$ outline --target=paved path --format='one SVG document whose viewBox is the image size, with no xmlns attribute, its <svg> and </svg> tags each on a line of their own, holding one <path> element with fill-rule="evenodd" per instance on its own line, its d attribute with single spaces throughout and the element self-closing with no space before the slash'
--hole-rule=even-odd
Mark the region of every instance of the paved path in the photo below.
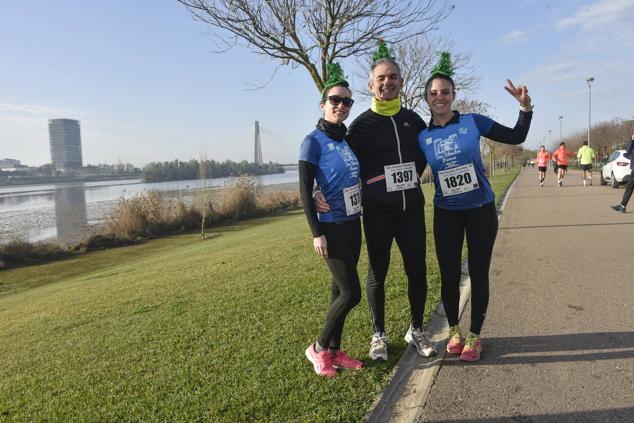
<svg viewBox="0 0 634 423">
<path fill-rule="evenodd" d="M 491 270 L 491 300 L 483 332 L 484 355 L 478 363 L 464 364 L 446 355 L 422 411 L 415 416 L 419 422 L 477 422 L 490 423 L 513 422 L 634 422 L 634 211 L 623 215 L 608 207 L 620 201 L 623 190 L 599 185 L 595 174 L 595 186 L 582 187 L 579 172 L 569 171 L 563 188 L 557 188 L 553 173 L 549 171 L 545 188 L 538 187 L 536 168 L 522 171 L 512 190 L 501 219 Z M 468 329 L 469 311 L 468 304 L 460 322 L 463 329 Z"/>
</svg>

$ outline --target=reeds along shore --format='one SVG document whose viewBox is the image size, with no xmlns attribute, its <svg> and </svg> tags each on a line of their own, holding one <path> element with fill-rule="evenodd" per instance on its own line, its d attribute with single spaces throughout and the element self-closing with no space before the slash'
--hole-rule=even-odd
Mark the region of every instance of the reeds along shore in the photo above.
<svg viewBox="0 0 634 423">
<path fill-rule="evenodd" d="M 222 189 L 199 189 L 190 204 L 157 191 L 153 191 L 126 199 L 120 199 L 114 210 L 103 225 L 98 228 L 95 234 L 80 242 L 64 248 L 54 243 L 32 243 L 24 240 L 16 239 L 0 247 L 0 269 L 4 269 L 46 262 L 90 251 L 127 245 L 147 239 L 180 232 L 199 230 L 203 227 L 211 228 L 218 223 L 261 216 L 271 213 L 290 210 L 300 207 L 300 200 L 297 192 L 263 192 L 254 179 L 241 178 L 234 181 Z"/>
</svg>

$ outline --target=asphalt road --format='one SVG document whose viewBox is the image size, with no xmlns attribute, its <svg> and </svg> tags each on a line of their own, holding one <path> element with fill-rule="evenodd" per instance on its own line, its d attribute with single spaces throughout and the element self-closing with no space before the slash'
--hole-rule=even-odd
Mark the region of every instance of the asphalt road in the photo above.
<svg viewBox="0 0 634 423">
<path fill-rule="evenodd" d="M 490 423 L 513 422 L 634 422 L 634 204 L 628 214 L 614 212 L 609 206 L 620 201 L 623 191 L 600 185 L 597 174 L 593 186 L 583 187 L 579 171 L 569 171 L 562 188 L 558 188 L 552 171 L 548 173 L 545 187 L 538 187 L 536 169 L 528 168 L 522 171 L 511 192 L 502 215 L 491 268 L 491 299 L 482 335 L 484 351 L 481 361 L 468 365 L 446 355 L 418 420 L 426 422 L 477 422 Z M 462 330 L 468 330 L 470 309 L 468 304 L 461 318 Z"/>
</svg>

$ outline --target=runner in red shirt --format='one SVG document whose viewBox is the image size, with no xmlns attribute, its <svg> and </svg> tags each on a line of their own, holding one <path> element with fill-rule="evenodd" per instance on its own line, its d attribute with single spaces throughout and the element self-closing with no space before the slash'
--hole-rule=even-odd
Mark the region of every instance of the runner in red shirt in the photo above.
<svg viewBox="0 0 634 423">
<path fill-rule="evenodd" d="M 566 173 L 569 159 L 573 154 L 568 150 L 566 148 L 565 142 L 561 142 L 559 148 L 552 154 L 552 158 L 556 161 L 558 168 L 558 186 L 561 187 L 563 186 L 563 178 Z"/>
<path fill-rule="evenodd" d="M 545 150 L 545 146 L 541 145 L 539 150 L 537 154 L 536 160 L 539 173 L 540 186 L 543 187 L 546 174 L 547 166 L 550 159 L 549 153 Z"/>
</svg>

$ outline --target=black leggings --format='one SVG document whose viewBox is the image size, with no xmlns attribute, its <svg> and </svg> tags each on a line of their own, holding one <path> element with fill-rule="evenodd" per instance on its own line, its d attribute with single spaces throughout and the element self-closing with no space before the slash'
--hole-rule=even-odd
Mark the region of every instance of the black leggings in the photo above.
<svg viewBox="0 0 634 423">
<path fill-rule="evenodd" d="M 622 199 L 621 204 L 622 206 L 626 207 L 631 197 L 634 190 L 634 169 L 633 169 L 628 180 Z"/>
<path fill-rule="evenodd" d="M 411 316 L 411 323 L 414 328 L 422 327 L 427 291 L 426 266 L 426 231 L 423 207 L 419 209 L 409 211 L 381 211 L 364 209 L 363 222 L 369 260 L 366 288 L 367 297 L 371 312 L 374 332 L 385 332 L 384 322 L 385 296 L 384 287 L 390 261 L 390 255 L 393 239 L 395 239 L 400 250 L 408 280 L 408 293 Z"/>
<path fill-rule="evenodd" d="M 459 304 L 460 295 L 459 286 L 461 275 L 461 259 L 463 242 L 466 230 L 468 254 L 468 264 L 471 287 L 471 322 L 470 331 L 476 334 L 480 333 L 486 315 L 489 299 L 489 271 L 493 248 L 498 228 L 498 221 L 494 201 L 481 207 L 465 210 L 447 210 L 436 207 L 434 211 L 434 235 L 436 250 L 441 276 L 441 295 L 449 325 L 454 326 L 458 324 Z"/>
<path fill-rule="evenodd" d="M 325 261 L 331 272 L 333 277 L 331 288 L 331 298 L 325 322 L 318 339 L 319 344 L 323 347 L 333 349 L 340 349 L 341 339 L 345 320 L 350 310 L 361 301 L 361 291 L 359 279 L 357 272 L 357 264 L 359 259 L 361 246 L 361 236 L 360 219 L 338 223 L 321 223 L 325 233 L 327 244 L 328 257 Z"/>
</svg>

